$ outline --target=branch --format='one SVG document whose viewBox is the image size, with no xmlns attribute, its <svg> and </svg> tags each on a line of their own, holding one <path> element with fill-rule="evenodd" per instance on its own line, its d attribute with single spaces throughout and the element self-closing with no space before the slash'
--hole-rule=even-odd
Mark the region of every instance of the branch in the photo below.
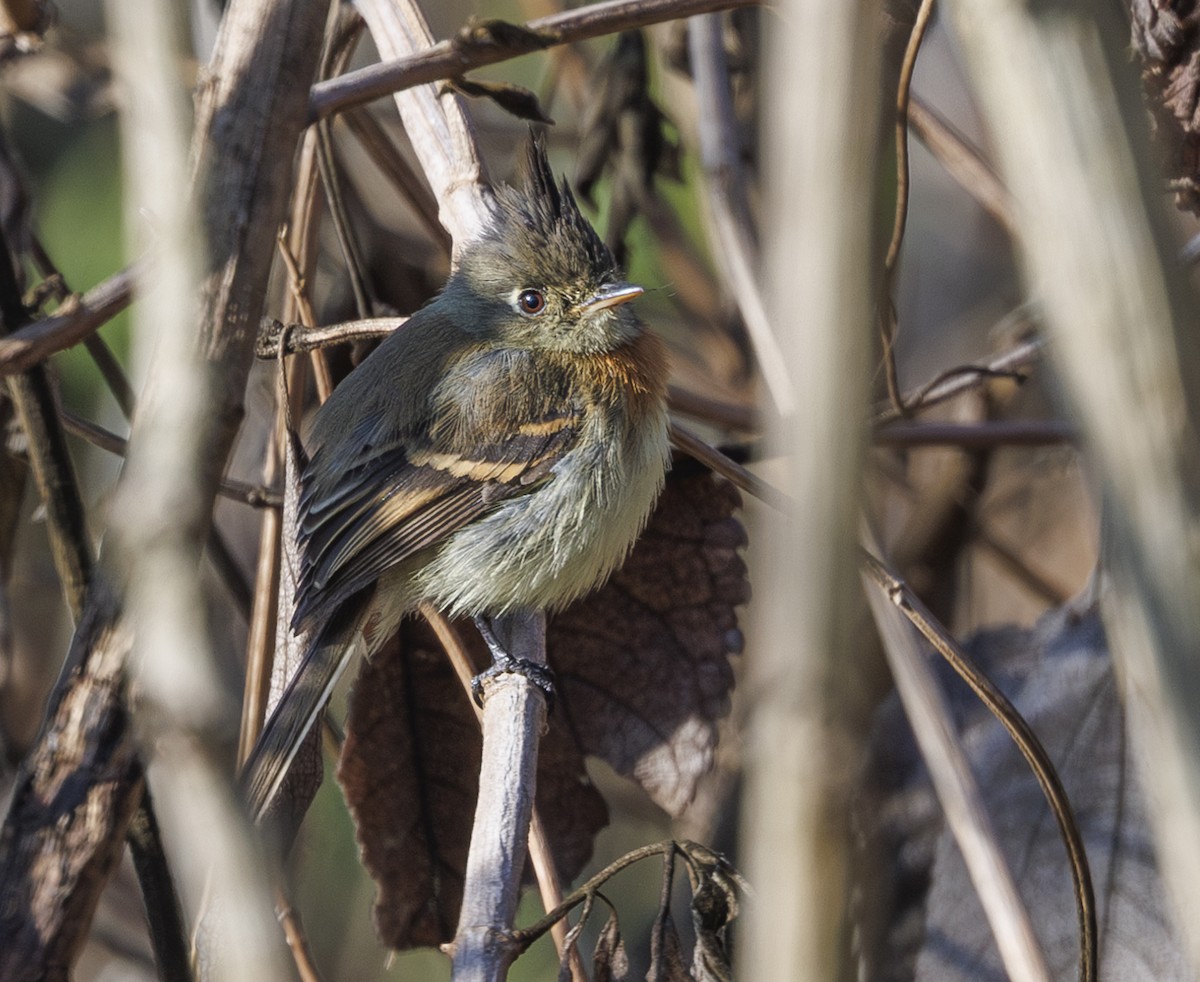
<svg viewBox="0 0 1200 982">
<path fill-rule="evenodd" d="M 78 666 L 68 684 L 56 688 L 41 735 L 19 769 L 0 840 L 0 886 L 7 901 L 0 909 L 0 977 L 9 982 L 29 982 L 67 975 L 85 939 L 102 889 L 120 858 L 123 836 L 140 797 L 140 766 L 120 701 L 121 681 L 132 639 L 118 624 L 118 602 L 106 589 L 96 586 L 89 596 L 66 659 L 68 664 Z"/>
<path fill-rule="evenodd" d="M 147 260 L 141 260 L 109 278 L 75 300 L 68 300 L 64 305 L 67 309 L 16 331 L 0 340 L 0 374 L 10 374 L 24 371 L 55 353 L 81 342 L 122 311 L 132 302 L 134 281 L 146 273 Z"/>
<path fill-rule="evenodd" d="M 723 20 L 717 13 L 691 19 L 688 30 L 689 51 L 695 80 L 701 161 L 710 220 L 706 225 L 713 254 L 724 279 L 726 292 L 734 298 L 756 354 L 761 375 L 777 411 L 784 416 L 796 411 L 782 351 L 766 313 L 756 271 L 760 268 L 760 258 L 750 228 L 750 211 L 745 192 L 746 178 L 739 156 L 736 127 L 723 40 Z"/>
<path fill-rule="evenodd" d="M 143 284 L 136 337 L 143 359 L 154 365 L 131 436 L 129 457 L 113 507 L 120 559 L 127 563 L 131 616 L 137 632 L 140 735 L 151 753 L 149 771 L 186 905 L 195 919 L 204 911 L 199 960 L 206 977 L 236 979 L 284 977 L 288 964 L 274 919 L 263 858 L 216 746 L 237 729 L 212 659 L 196 567 L 211 524 L 213 500 L 242 415 L 242 400 L 291 176 L 291 163 L 302 130 L 305 94 L 315 75 L 327 5 L 309 0 L 235 0 L 226 9 L 214 53 L 197 97 L 193 160 L 194 194 L 179 194 L 188 181 L 185 125 L 190 115 L 167 53 L 177 49 L 179 24 L 154 0 L 115 3 L 112 13 L 123 47 L 133 139 L 127 139 L 129 200 L 150 209 L 159 223 L 160 256 L 154 279 Z M 194 297 L 199 282 L 200 310 L 180 299 Z"/>
<path fill-rule="evenodd" d="M 897 424 L 876 430 L 871 440 L 875 446 L 900 446 L 909 447 L 950 445 L 970 450 L 987 449 L 1005 446 L 1035 447 L 1077 442 L 1079 438 L 1078 430 L 1074 425 L 1063 421 L 1051 420 L 1015 421 L 1004 420 L 968 424 L 942 423 Z"/>
<path fill-rule="evenodd" d="M 518 28 L 506 24 L 503 31 L 493 31 L 485 24 L 477 32 L 468 25 L 455 39 L 442 41 L 314 86 L 310 98 L 310 121 L 410 87 L 456 77 L 468 71 L 550 47 L 718 10 L 757 5 L 758 0 L 610 0 L 597 4 L 532 20 Z"/>
<path fill-rule="evenodd" d="M 320 3 L 235 0 L 229 7 L 197 108 L 199 192 L 209 247 L 199 345 L 208 362 L 202 385 L 168 393 L 190 411 L 204 404 L 186 448 L 201 476 L 179 491 L 178 527 L 158 515 L 153 526 L 166 529 L 170 554 L 179 561 L 176 578 L 194 577 L 214 495 L 237 424 L 277 228 L 323 21 Z M 132 739 L 120 686 L 132 642 L 117 600 L 100 581 L 90 592 L 67 661 L 78 668 L 52 708 L 48 722 L 27 761 L 0 838 L 0 875 L 6 897 L 26 900 L 5 905 L 0 917 L 0 976 L 15 979 L 65 976 L 120 845 L 120 835 L 139 796 Z M 155 749 L 160 753 L 188 752 L 161 770 L 160 819 L 178 848 L 174 855 L 194 913 L 207 860 L 213 859 L 215 897 L 235 896 L 226 910 L 224 938 L 253 924 L 271 923 L 269 900 L 254 908 L 254 892 L 229 888 L 224 870 L 253 870 L 245 849 L 224 849 L 214 833 L 237 825 L 232 811 L 213 804 L 231 801 L 228 777 L 214 768 L 212 757 L 173 738 L 211 707 L 211 701 L 183 699 L 148 727 L 167 737 Z M 278 962 L 243 935 L 222 948 L 221 954 L 247 968 L 238 978 L 279 977 Z M 153 399 L 145 405 L 130 440 L 138 469 L 153 469 L 153 425 L 157 407 Z M 171 655 L 183 631 L 159 636 L 147 666 Z M 206 650 L 197 664 L 184 659 L 177 683 L 186 687 L 208 663 Z M 202 835 L 179 834 L 183 817 L 204 823 Z M 184 617 L 171 596 L 164 598 L 162 618 Z M 183 290 L 171 296 L 175 318 L 188 309 Z M 165 209 L 190 196 L 180 193 L 180 174 Z M 163 559 L 154 542 L 136 560 Z M 36 925 L 29 921 L 40 902 L 48 916 Z M 182 793 L 171 778 L 195 778 Z M 10 942 L 26 937 L 37 941 L 34 950 Z M 142 583 L 153 590 L 154 584 L 141 566 Z M 155 692 L 154 680 L 143 677 L 147 692 Z"/>
</svg>

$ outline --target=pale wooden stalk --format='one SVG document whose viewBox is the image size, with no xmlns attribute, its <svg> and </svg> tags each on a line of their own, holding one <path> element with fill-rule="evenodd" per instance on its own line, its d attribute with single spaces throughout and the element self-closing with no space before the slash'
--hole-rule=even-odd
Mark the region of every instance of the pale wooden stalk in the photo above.
<svg viewBox="0 0 1200 982">
<path fill-rule="evenodd" d="M 746 690 L 749 722 L 742 839 L 748 877 L 757 891 L 739 953 L 740 978 L 830 980 L 848 976 L 849 794 L 863 750 L 855 650 L 850 643 L 858 600 L 855 552 L 876 281 L 872 247 L 877 156 L 881 13 L 876 0 L 823 4 L 792 0 L 775 10 L 768 35 L 766 90 L 776 94 L 764 119 L 767 233 L 764 278 L 767 312 L 781 347 L 797 412 L 777 420 L 769 435 L 773 450 L 782 456 L 781 482 L 791 494 L 780 517 L 770 516 L 758 539 L 763 545 L 755 562 L 756 610 Z"/>
<path fill-rule="evenodd" d="M 437 85 L 427 84 L 398 91 L 394 98 L 417 158 L 439 204 L 439 218 L 452 237 L 456 254 L 466 244 L 480 235 L 492 211 L 491 192 L 486 180 L 486 173 L 477 149 L 474 130 L 459 96 L 451 91 L 439 93 Z M 428 26 L 415 3 L 386 0 L 356 0 L 355 5 L 363 17 L 382 58 L 392 60 L 429 48 L 435 43 Z"/>
<path fill-rule="evenodd" d="M 1194 968 L 1200 973 L 1200 714 L 1200 664 L 1195 651 L 1200 633 L 1200 412 L 1200 340 L 1194 328 L 1195 299 L 1184 292 L 1163 221 L 1160 176 L 1147 166 L 1142 108 L 1127 62 L 1128 31 L 1109 4 L 1032 5 L 1018 0 L 958 0 L 948 4 L 993 137 L 1004 182 L 1011 193 L 1023 272 L 1029 291 L 1041 303 L 1051 353 L 1082 428 L 1086 455 L 1103 496 L 1107 561 L 1114 582 L 1101 601 L 1125 691 L 1133 737 L 1141 755 L 1161 867 Z"/>
<path fill-rule="evenodd" d="M 504 979 L 516 952 L 508 936 L 514 919 L 527 849 L 527 839 L 535 789 L 538 744 L 545 725 L 546 708 L 543 693 L 521 676 L 506 673 L 488 684 L 483 714 L 483 746 L 478 797 L 464 884 L 463 902 L 453 947 L 453 982 L 493 982 Z M 494 622 L 499 640 L 510 651 L 520 651 L 523 657 L 545 665 L 545 616 L 540 612 L 527 612 Z"/>
<path fill-rule="evenodd" d="M 312 81 L 325 4 L 235 1 L 228 7 L 197 104 L 195 153 L 187 154 L 190 106 L 179 81 L 181 25 L 170 20 L 172 8 L 148 1 L 111 4 L 129 96 L 128 135 L 124 142 L 132 206 L 153 214 L 159 260 L 140 290 L 138 357 L 149 369 L 150 384 L 141 401 L 112 518 L 119 555 L 128 569 L 130 614 L 136 631 L 134 670 L 140 699 L 135 705 L 142 743 L 150 752 L 150 772 L 185 906 L 194 917 L 209 903 L 201 971 L 216 979 L 281 978 L 288 972 L 258 845 L 214 747 L 236 727 L 213 665 L 197 571 L 199 552 L 210 525 L 213 494 L 239 422 L 243 392 L 284 202 L 289 165 L 303 119 L 305 90 Z M 132 228 L 146 226 L 135 209 Z M 197 193 L 188 194 L 189 168 Z"/>
</svg>

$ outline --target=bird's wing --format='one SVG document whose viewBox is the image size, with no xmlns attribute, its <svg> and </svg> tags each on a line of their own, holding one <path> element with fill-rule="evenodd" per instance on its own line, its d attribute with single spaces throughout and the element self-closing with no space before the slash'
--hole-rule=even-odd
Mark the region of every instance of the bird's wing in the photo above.
<svg viewBox="0 0 1200 982">
<path fill-rule="evenodd" d="M 505 390 L 505 399 L 496 399 L 497 378 L 477 372 L 476 384 L 489 386 L 488 398 L 461 386 L 454 392 L 458 405 L 442 405 L 438 417 L 444 424 L 374 447 L 367 444 L 338 448 L 339 456 L 352 462 L 345 470 L 329 467 L 319 456 L 330 449 L 322 446 L 306 470 L 300 505 L 300 534 L 303 556 L 295 619 L 297 625 L 329 615 L 331 608 L 376 580 L 388 568 L 435 544 L 492 509 L 499 502 L 539 483 L 576 440 L 583 411 L 573 403 L 532 406 L 519 390 Z M 355 429 L 364 434 L 379 430 L 367 421 Z"/>
</svg>

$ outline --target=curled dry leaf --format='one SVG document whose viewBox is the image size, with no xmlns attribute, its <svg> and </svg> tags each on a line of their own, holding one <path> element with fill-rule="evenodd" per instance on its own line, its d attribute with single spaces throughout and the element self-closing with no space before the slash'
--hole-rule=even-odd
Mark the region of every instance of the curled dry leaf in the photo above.
<svg viewBox="0 0 1200 982">
<path fill-rule="evenodd" d="M 726 935 L 729 927 L 739 910 L 737 895 L 730 880 L 709 874 L 703 877 L 699 884 L 694 885 L 691 909 L 696 938 L 692 962 L 692 977 L 698 982 L 731 982 L 733 976 Z"/>
<path fill-rule="evenodd" d="M 596 943 L 593 960 L 593 982 L 631 982 L 630 965 L 616 915 L 612 912 L 601 931 Z"/>
<path fill-rule="evenodd" d="M 712 760 L 718 721 L 727 711 L 734 677 L 727 656 L 741 650 L 735 607 L 748 599 L 746 568 L 739 554 L 746 534 L 733 514 L 741 501 L 733 486 L 695 465 L 682 461 L 671 474 L 660 503 L 624 568 L 605 586 L 550 620 L 547 652 L 557 678 L 558 699 L 539 751 L 537 802 L 561 878 L 569 883 L 590 858 L 594 836 L 608 821 L 604 803 L 588 779 L 582 755 L 592 753 L 640 783 L 654 800 L 674 815 L 686 805 Z M 478 783 L 480 736 L 477 721 L 459 680 L 426 625 L 410 620 L 391 644 L 363 667 L 353 692 L 338 775 L 355 821 L 364 864 L 379 888 L 374 916 L 382 940 L 393 949 L 440 944 L 454 936 Z M 463 623 L 459 631 L 481 668 L 489 656 L 472 625 Z M 618 938 L 610 956 L 613 978 L 620 978 Z"/>
<path fill-rule="evenodd" d="M 1148 100 L 1154 135 L 1164 154 L 1164 160 L 1179 206 L 1200 215 L 1200 29 L 1200 11 L 1191 3 L 1179 3 L 1174 0 L 1131 0 L 1131 42 L 1141 61 L 1143 86 Z"/>
<path fill-rule="evenodd" d="M 665 907 L 659 911 L 651 936 L 650 967 L 646 977 L 648 982 L 693 982 L 684 962 L 682 947 L 679 936 L 669 909 Z"/>
<path fill-rule="evenodd" d="M 521 119 L 552 125 L 554 121 L 544 110 L 537 96 L 527 88 L 513 83 L 501 81 L 474 79 L 460 77 L 446 82 L 445 86 L 466 96 L 474 98 L 486 98 L 511 115 Z"/>
<path fill-rule="evenodd" d="M 486 19 L 472 18 L 455 36 L 451 42 L 455 49 L 461 51 L 472 49 L 489 49 L 500 48 L 515 52 L 536 50 L 549 47 L 553 41 L 520 25 L 499 19 Z"/>
<path fill-rule="evenodd" d="M 680 179 L 679 147 L 665 134 L 666 117 L 648 94 L 648 63 L 645 40 L 640 30 L 622 33 L 614 46 L 595 71 L 594 95 L 580 124 L 581 134 L 575 184 L 582 197 L 590 202 L 593 187 L 607 169 L 613 172 L 606 239 L 620 262 L 624 261 L 624 237 L 642 202 L 652 193 L 655 174 Z"/>
</svg>

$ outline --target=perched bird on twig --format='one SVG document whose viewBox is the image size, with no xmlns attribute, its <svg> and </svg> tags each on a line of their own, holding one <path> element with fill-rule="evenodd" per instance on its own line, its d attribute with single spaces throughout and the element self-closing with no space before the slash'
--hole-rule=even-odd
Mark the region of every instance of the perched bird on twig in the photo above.
<svg viewBox="0 0 1200 982">
<path fill-rule="evenodd" d="M 541 143 L 532 141 L 525 189 L 500 188 L 493 222 L 481 239 L 468 245 L 440 295 L 416 313 L 353 371 L 315 415 L 302 482 L 298 529 L 303 557 L 293 626 L 314 638 L 267 724 L 243 772 L 252 813 L 261 816 L 355 648 L 373 654 L 420 602 L 429 602 L 450 614 L 475 616 L 500 672 L 526 668 L 504 651 L 491 628 L 491 618 L 527 609 L 558 609 L 601 583 L 624 560 L 661 490 L 668 459 L 665 350 L 626 305 L 644 291 L 624 281 L 610 252 L 580 211 L 566 183 L 556 184 Z M 536 666 L 530 676 L 547 686 Z"/>
</svg>

